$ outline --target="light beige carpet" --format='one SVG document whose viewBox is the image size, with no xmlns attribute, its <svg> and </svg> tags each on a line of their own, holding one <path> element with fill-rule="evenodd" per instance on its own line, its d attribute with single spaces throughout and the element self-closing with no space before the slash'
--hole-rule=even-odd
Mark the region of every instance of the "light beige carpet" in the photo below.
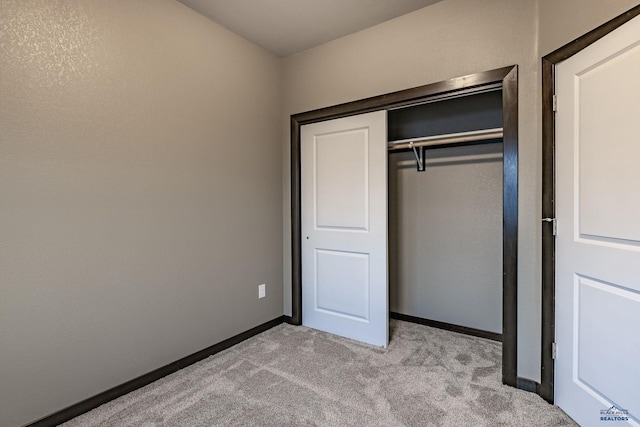
<svg viewBox="0 0 640 427">
<path fill-rule="evenodd" d="M 283 324 L 218 354 L 100 407 L 63 425 L 68 427 L 95 426 L 411 426 L 555 426 L 576 425 L 560 409 L 548 404 L 537 395 L 501 385 L 501 344 L 496 342 L 405 322 L 393 320 L 391 340 L 388 350 L 377 348 L 310 329 Z"/>
</svg>

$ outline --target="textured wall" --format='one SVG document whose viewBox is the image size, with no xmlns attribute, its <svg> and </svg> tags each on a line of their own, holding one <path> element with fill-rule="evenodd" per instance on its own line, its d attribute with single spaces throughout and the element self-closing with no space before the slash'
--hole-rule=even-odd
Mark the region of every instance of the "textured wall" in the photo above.
<svg viewBox="0 0 640 427">
<path fill-rule="evenodd" d="M 248 329 L 282 314 L 281 92 L 280 60 L 172 0 L 0 0 L 0 426 L 15 426 L 32 421 Z M 267 298 L 257 300 L 257 285 L 267 283 Z"/>
<path fill-rule="evenodd" d="M 539 0 L 539 53 L 541 57 L 588 32 L 620 14 L 640 4 L 637 0 L 564 0 L 560 1 L 554 0 Z"/>
</svg>

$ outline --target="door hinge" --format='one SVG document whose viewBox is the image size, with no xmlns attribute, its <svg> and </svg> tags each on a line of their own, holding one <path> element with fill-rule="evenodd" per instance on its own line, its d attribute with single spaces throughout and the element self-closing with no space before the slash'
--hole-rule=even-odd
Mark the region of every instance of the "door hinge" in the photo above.
<svg viewBox="0 0 640 427">
<path fill-rule="evenodd" d="M 557 347 L 555 342 L 554 341 L 551 345 L 552 360 L 553 359 L 555 360 L 557 357 Z"/>
<path fill-rule="evenodd" d="M 543 218 L 542 221 L 552 223 L 552 232 L 555 237 L 557 234 L 557 222 L 556 218 Z"/>
<path fill-rule="evenodd" d="M 552 110 L 555 112 L 557 112 L 557 96 L 555 93 L 552 98 Z"/>
</svg>

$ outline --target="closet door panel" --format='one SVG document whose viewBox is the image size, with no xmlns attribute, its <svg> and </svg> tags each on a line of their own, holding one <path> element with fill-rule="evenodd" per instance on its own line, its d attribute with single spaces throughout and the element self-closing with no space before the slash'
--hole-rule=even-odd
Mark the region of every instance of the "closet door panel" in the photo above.
<svg viewBox="0 0 640 427">
<path fill-rule="evenodd" d="M 302 276 L 302 325 L 380 346 L 386 346 L 388 341 L 387 221 L 387 166 L 386 111 L 372 113 L 301 126 Z"/>
</svg>

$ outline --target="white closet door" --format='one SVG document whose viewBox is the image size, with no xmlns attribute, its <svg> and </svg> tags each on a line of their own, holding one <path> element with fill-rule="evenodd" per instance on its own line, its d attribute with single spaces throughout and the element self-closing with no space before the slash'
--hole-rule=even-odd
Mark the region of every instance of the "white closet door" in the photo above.
<svg viewBox="0 0 640 427">
<path fill-rule="evenodd" d="M 557 204 L 556 329 L 557 355 L 555 369 L 555 402 L 582 426 L 620 425 L 640 426 L 640 166 L 640 135 L 639 131 L 640 97 L 640 18 L 635 18 L 556 67 L 558 105 L 556 118 Z"/>
<path fill-rule="evenodd" d="M 387 209 L 387 165 L 386 110 L 301 126 L 302 289 L 302 323 L 306 326 L 386 348 L 388 341 Z"/>
</svg>

